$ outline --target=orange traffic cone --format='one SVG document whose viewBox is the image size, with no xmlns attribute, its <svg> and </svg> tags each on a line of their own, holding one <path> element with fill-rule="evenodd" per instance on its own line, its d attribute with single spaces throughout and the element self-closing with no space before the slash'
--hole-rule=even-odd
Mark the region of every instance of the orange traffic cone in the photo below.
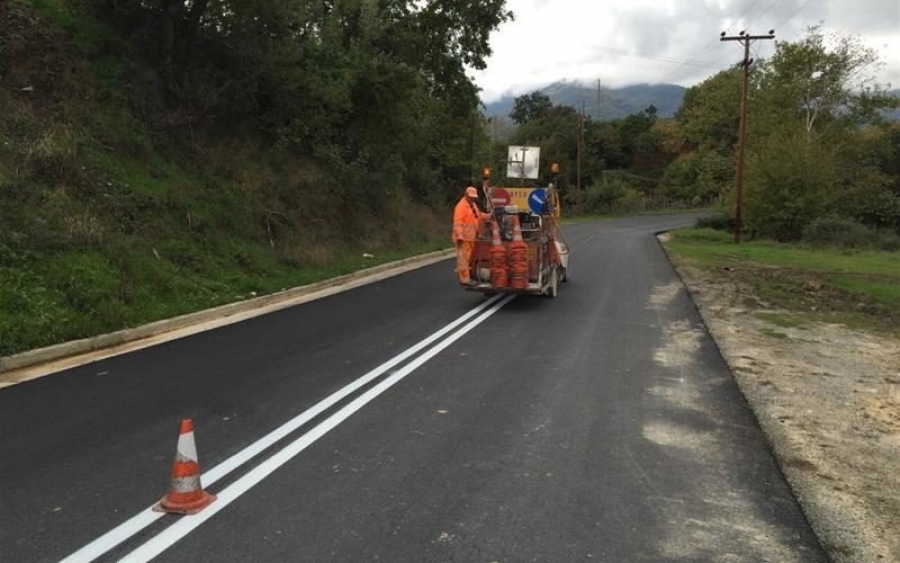
<svg viewBox="0 0 900 563">
<path fill-rule="evenodd" d="M 172 469 L 170 491 L 152 508 L 156 511 L 183 514 L 193 514 L 200 511 L 216 499 L 214 495 L 208 493 L 202 489 L 197 451 L 194 438 L 192 419 L 186 418 L 182 420 L 176 454 Z"/>
</svg>

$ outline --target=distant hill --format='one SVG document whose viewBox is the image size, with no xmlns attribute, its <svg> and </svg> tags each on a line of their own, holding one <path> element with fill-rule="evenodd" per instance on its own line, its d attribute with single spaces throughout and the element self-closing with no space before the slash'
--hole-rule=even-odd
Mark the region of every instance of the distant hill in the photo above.
<svg viewBox="0 0 900 563">
<path fill-rule="evenodd" d="M 580 109 L 584 101 L 586 114 L 595 119 L 606 120 L 618 119 L 641 111 L 650 105 L 657 107 L 659 117 L 671 117 L 681 104 L 685 89 L 681 86 L 669 84 L 643 84 L 611 89 L 602 87 L 599 95 L 596 87 L 574 82 L 560 81 L 538 90 L 547 95 L 555 105 L 563 105 Z M 514 104 L 515 96 L 509 95 L 497 101 L 486 105 L 486 115 L 507 117 Z"/>
</svg>

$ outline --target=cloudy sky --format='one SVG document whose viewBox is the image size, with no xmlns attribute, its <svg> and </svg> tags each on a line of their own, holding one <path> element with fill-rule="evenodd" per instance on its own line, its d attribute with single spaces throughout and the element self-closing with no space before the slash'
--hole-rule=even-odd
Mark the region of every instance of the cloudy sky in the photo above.
<svg viewBox="0 0 900 563">
<path fill-rule="evenodd" d="M 488 104 L 505 94 L 521 94 L 563 79 L 595 83 L 598 78 L 606 88 L 638 83 L 672 83 L 690 86 L 738 61 L 742 55 L 738 42 L 722 43 L 717 38 L 723 29 L 734 35 L 744 29 L 759 35 L 774 27 L 778 40 L 794 41 L 803 36 L 807 26 L 821 22 L 826 30 L 857 36 L 866 44 L 879 52 L 884 66 L 873 73 L 880 81 L 900 88 L 900 0 L 507 0 L 507 5 L 515 14 L 515 21 L 504 24 L 490 37 L 493 53 L 485 70 L 472 72 L 476 82 L 481 87 L 483 101 Z M 761 57 L 770 56 L 774 49 L 773 41 L 759 41 L 752 48 Z"/>
</svg>

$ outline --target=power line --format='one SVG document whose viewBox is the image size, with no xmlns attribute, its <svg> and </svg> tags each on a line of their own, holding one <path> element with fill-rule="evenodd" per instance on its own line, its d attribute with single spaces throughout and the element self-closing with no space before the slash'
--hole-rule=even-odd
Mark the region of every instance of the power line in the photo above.
<svg viewBox="0 0 900 563">
<path fill-rule="evenodd" d="M 722 66 L 704 63 L 697 63 L 693 62 L 696 57 L 705 52 L 714 44 L 718 41 L 713 39 L 691 55 L 678 66 L 663 76 L 658 83 L 665 84 L 681 70 L 686 66 L 692 66 L 714 68 L 719 68 Z M 760 0 L 752 0 L 744 9 L 736 19 L 739 20 L 747 14 L 758 4 Z M 654 100 L 654 105 L 659 105 L 661 98 Z"/>
<path fill-rule="evenodd" d="M 668 58 L 639 54 L 635 54 L 624 50 L 597 45 L 589 44 L 587 45 L 593 48 L 609 51 L 626 57 L 636 58 L 669 63 L 676 64 L 683 66 L 687 65 L 710 68 L 718 68 L 718 65 L 711 64 L 707 62 L 694 62 Z"/>
<path fill-rule="evenodd" d="M 654 57 L 638 54 L 634 54 L 618 49 L 597 45 L 593 45 L 589 44 L 589 46 L 596 48 L 618 53 L 624 56 L 671 63 L 680 65 L 663 76 L 659 81 L 660 84 L 666 83 L 682 69 L 686 66 L 692 66 L 702 68 L 719 68 L 722 66 L 717 64 L 712 64 L 708 61 L 702 62 L 695 62 L 694 60 L 697 56 L 706 51 L 718 41 L 713 39 L 691 55 L 686 60 L 680 60 L 668 58 Z M 740 14 L 732 23 L 739 21 L 753 9 L 758 4 L 760 0 L 753 0 Z M 751 20 L 751 23 L 756 21 L 767 13 L 777 4 L 779 0 L 774 0 L 768 5 L 763 12 Z M 812 0 L 808 0 L 797 12 L 803 9 Z M 755 57 L 759 59 L 758 50 L 755 53 Z"/>
<path fill-rule="evenodd" d="M 713 39 L 699 50 L 690 56 L 687 61 L 691 61 L 699 55 L 704 52 L 717 42 Z M 689 63 L 685 62 L 680 66 L 676 68 L 660 80 L 661 83 L 665 83 L 682 68 Z M 753 7 L 755 7 L 759 0 L 753 0 L 736 19 L 739 20 L 752 10 Z"/>
<path fill-rule="evenodd" d="M 779 0 L 774 0 L 763 12 L 755 17 L 743 27 L 748 30 L 754 23 L 765 15 L 777 4 L 778 4 Z"/>
<path fill-rule="evenodd" d="M 814 0 L 806 0 L 798 9 L 785 19 L 777 25 L 776 24 L 775 29 L 779 28 L 795 16 Z"/>
</svg>

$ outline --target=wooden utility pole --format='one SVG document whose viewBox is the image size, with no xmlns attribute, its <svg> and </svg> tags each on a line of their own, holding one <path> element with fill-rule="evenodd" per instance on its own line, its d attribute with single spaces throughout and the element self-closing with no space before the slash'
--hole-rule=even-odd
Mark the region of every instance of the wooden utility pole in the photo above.
<svg viewBox="0 0 900 563">
<path fill-rule="evenodd" d="M 584 141 L 585 103 L 583 99 L 582 108 L 579 121 L 579 130 L 577 142 L 576 171 L 576 204 L 580 215 L 584 214 L 581 178 L 581 167 L 582 153 Z"/>
<path fill-rule="evenodd" d="M 734 240 L 737 245 L 741 242 L 742 216 L 743 183 L 745 162 L 745 151 L 747 124 L 748 102 L 748 86 L 749 68 L 753 61 L 750 57 L 750 45 L 757 40 L 769 40 L 774 39 L 774 30 L 770 30 L 769 34 L 756 36 L 749 35 L 742 31 L 738 36 L 726 36 L 724 31 L 720 36 L 720 41 L 738 41 L 744 46 L 744 56 L 742 64 L 743 75 L 738 150 L 738 156 L 736 180 L 735 225 Z"/>
</svg>

